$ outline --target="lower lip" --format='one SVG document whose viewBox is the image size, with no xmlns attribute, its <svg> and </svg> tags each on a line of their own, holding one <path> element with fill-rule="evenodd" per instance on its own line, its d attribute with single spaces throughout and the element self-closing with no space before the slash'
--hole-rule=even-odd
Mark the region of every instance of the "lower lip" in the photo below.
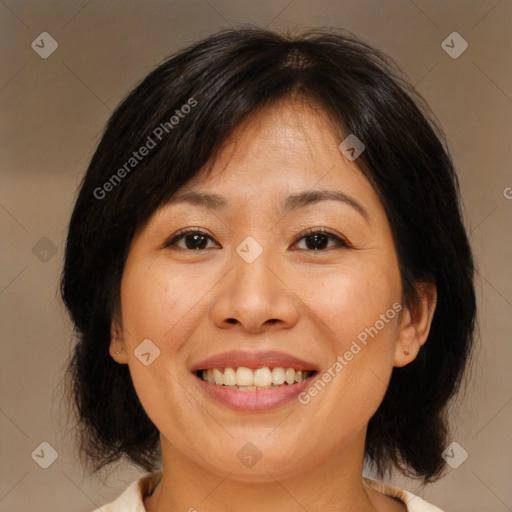
<svg viewBox="0 0 512 512">
<path fill-rule="evenodd" d="M 197 381 L 208 397 L 213 399 L 235 410 L 253 412 L 266 411 L 276 409 L 297 399 L 298 395 L 311 383 L 312 376 L 302 382 L 291 385 L 283 385 L 274 389 L 247 391 L 241 391 L 225 387 L 220 385 L 211 384 L 196 376 L 195 377 Z"/>
</svg>

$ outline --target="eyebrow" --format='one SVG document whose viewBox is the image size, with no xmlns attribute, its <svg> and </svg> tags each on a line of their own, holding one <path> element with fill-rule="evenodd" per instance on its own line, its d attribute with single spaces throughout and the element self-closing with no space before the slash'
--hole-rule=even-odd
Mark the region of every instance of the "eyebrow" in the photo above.
<svg viewBox="0 0 512 512">
<path fill-rule="evenodd" d="M 356 199 L 351 196 L 339 191 L 327 190 L 319 190 L 315 191 L 307 191 L 287 196 L 281 207 L 282 213 L 296 210 L 322 201 L 333 200 L 344 203 L 350 206 L 363 216 L 366 222 L 370 224 L 370 216 L 368 212 Z M 226 198 L 220 195 L 213 193 L 205 193 L 190 191 L 178 195 L 171 198 L 167 204 L 187 203 L 206 208 L 216 210 L 220 210 L 225 209 L 228 205 Z"/>
</svg>

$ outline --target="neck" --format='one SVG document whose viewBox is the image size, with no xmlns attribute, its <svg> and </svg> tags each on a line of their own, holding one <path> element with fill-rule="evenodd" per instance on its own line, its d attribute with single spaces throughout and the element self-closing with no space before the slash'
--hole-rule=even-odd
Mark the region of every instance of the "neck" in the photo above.
<svg viewBox="0 0 512 512">
<path fill-rule="evenodd" d="M 186 456 L 162 438 L 162 462 L 163 478 L 153 494 L 145 499 L 146 512 L 167 512 L 178 510 L 193 512 L 233 512 L 243 510 L 247 512 L 259 512 L 263 509 L 269 512 L 305 512 L 318 512 L 328 510 L 334 512 L 374 512 L 375 508 L 371 497 L 373 493 L 368 491 L 362 481 L 364 437 L 354 440 L 351 446 L 330 454 L 329 458 L 320 464 L 307 468 L 299 468 L 292 474 L 282 474 L 279 470 L 262 472 L 249 481 L 239 478 L 235 471 L 223 474 L 215 472 Z"/>
</svg>

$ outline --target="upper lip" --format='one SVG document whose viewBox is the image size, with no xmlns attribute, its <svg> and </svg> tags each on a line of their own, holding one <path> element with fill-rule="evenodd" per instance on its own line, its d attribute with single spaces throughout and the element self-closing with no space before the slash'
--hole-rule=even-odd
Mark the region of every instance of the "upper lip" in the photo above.
<svg viewBox="0 0 512 512">
<path fill-rule="evenodd" d="M 218 368 L 227 368 L 246 367 L 252 369 L 256 369 L 264 367 L 276 368 L 274 367 L 292 368 L 300 370 L 317 370 L 317 366 L 309 362 L 282 352 L 274 351 L 251 352 L 239 351 L 232 351 L 213 356 L 199 362 L 191 367 L 191 371 Z"/>
</svg>

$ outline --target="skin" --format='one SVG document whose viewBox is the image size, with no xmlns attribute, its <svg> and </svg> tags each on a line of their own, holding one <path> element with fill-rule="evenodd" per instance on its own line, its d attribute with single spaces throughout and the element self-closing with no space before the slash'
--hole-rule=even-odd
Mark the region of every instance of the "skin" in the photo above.
<svg viewBox="0 0 512 512">
<path fill-rule="evenodd" d="M 402 291 L 397 257 L 387 217 L 378 197 L 359 169 L 338 150 L 339 141 L 324 115 L 306 104 L 291 101 L 256 112 L 224 145 L 217 159 L 179 190 L 216 193 L 225 197 L 229 206 L 223 211 L 182 203 L 170 204 L 157 211 L 132 241 L 121 284 L 121 316 L 113 324 L 110 353 L 119 364 L 128 364 L 141 404 L 159 430 L 161 439 L 163 478 L 152 496 L 144 500 L 148 512 L 177 510 L 218 511 L 376 511 L 383 512 L 406 510 L 404 503 L 368 488 L 362 481 L 364 446 L 367 424 L 383 399 L 394 366 L 410 364 L 427 338 L 436 302 L 435 288 L 417 283 L 422 299 L 413 312 L 404 307 L 306 406 L 295 401 L 269 412 L 237 412 L 208 398 L 196 384 L 189 367 L 205 358 L 232 350 L 279 350 L 313 363 L 325 371 L 349 348 L 353 340 L 397 302 L 402 304 Z M 332 199 L 280 214 L 276 209 L 288 194 L 321 189 L 342 191 L 357 200 L 368 213 L 368 222 L 354 207 Z M 183 238 L 173 247 L 163 247 L 173 234 L 190 226 L 209 232 L 203 249 L 187 249 Z M 325 228 L 351 243 L 346 248 L 335 239 L 325 238 L 323 248 L 315 251 L 310 238 L 303 238 L 306 228 Z M 147 337 L 162 351 L 153 363 L 145 367 L 134 355 L 134 349 Z M 253 263 L 246 263 L 234 250 L 249 235 L 261 245 L 263 252 Z M 236 454 L 248 441 L 257 446 L 263 457 L 251 468 L 243 466 Z"/>
</svg>

